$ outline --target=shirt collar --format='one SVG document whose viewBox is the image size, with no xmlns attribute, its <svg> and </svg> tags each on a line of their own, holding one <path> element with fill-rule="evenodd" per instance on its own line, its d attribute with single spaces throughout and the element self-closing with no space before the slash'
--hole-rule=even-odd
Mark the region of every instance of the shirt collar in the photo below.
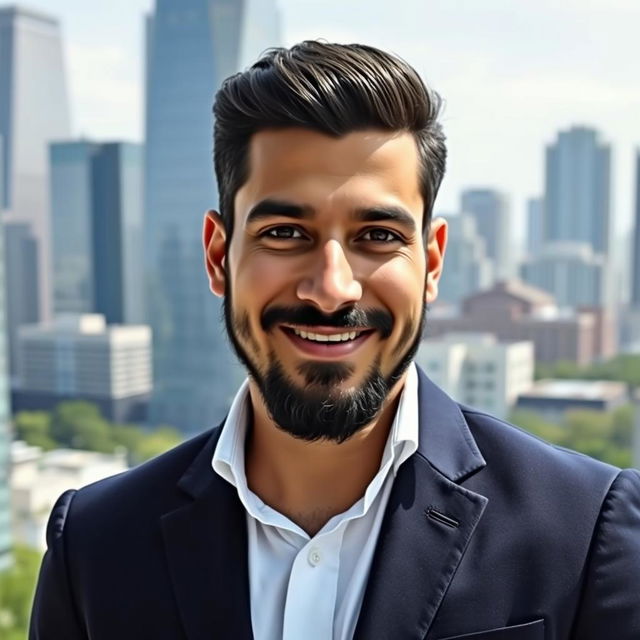
<svg viewBox="0 0 640 640">
<path fill-rule="evenodd" d="M 244 506 L 252 515 L 256 508 L 260 508 L 263 504 L 248 488 L 245 471 L 245 442 L 249 413 L 249 382 L 245 380 L 235 395 L 212 459 L 212 466 L 214 471 L 237 489 L 239 497 Z M 418 378 L 416 366 L 413 362 L 409 367 L 381 462 L 380 470 L 386 469 L 390 463 L 395 476 L 401 464 L 417 450 L 419 434 L 418 413 Z M 364 495 L 366 500 L 371 484 Z M 378 479 L 377 475 L 372 484 Z"/>
</svg>

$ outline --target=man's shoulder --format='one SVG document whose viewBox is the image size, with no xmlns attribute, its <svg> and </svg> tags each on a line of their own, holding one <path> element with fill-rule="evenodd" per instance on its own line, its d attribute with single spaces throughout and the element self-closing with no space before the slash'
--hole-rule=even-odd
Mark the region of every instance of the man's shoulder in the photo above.
<svg viewBox="0 0 640 640">
<path fill-rule="evenodd" d="M 479 410 L 463 405 L 459 405 L 468 426 L 489 468 L 498 469 L 504 474 L 511 472 L 519 477 L 526 475 L 532 478 L 556 479 L 560 482 L 569 481 L 577 486 L 607 489 L 620 472 L 619 468 L 578 452 L 546 441 L 515 425 Z"/>
<path fill-rule="evenodd" d="M 206 458 L 211 459 L 220 431 L 220 427 L 215 427 L 193 437 L 162 454 L 124 472 L 93 483 L 78 490 L 73 497 L 73 515 L 87 521 L 94 521 L 103 514 L 109 513 L 111 518 L 133 512 L 139 516 L 146 511 L 152 518 L 183 503 L 185 495 L 180 486 L 180 480 L 197 466 L 200 471 L 206 466 Z"/>
</svg>

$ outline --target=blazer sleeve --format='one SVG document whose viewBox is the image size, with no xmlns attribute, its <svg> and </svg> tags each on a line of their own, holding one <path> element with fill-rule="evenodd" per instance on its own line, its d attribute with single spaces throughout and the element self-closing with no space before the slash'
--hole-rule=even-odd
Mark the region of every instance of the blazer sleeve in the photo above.
<svg viewBox="0 0 640 640">
<path fill-rule="evenodd" d="M 592 542 L 582 601 L 574 629 L 573 640 L 600 640 L 604 638 L 614 638 L 618 640 L 638 640 L 640 636 L 640 473 L 632 468 L 620 472 L 612 484 L 603 504 Z"/>
<path fill-rule="evenodd" d="M 65 526 L 76 490 L 70 490 L 60 496 L 51 513 L 47 528 L 47 550 L 43 559 L 30 620 L 29 640 L 87 640 L 87 635 L 82 631 L 74 602 L 68 574 L 66 558 Z"/>
</svg>

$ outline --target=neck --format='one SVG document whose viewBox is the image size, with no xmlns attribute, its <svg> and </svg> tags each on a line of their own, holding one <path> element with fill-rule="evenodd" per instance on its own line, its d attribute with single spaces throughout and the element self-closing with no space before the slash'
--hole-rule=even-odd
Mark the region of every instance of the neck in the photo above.
<svg viewBox="0 0 640 640">
<path fill-rule="evenodd" d="M 250 394 L 253 410 L 253 424 L 246 446 L 246 473 L 249 488 L 264 502 L 293 521 L 310 535 L 317 533 L 331 517 L 347 510 L 362 497 L 367 487 L 378 471 L 383 452 L 396 411 L 405 376 L 390 391 L 380 412 L 373 421 L 345 442 L 338 444 L 332 441 L 308 442 L 292 436 L 280 429 L 269 416 L 258 388 L 254 381 L 250 380 Z"/>
</svg>

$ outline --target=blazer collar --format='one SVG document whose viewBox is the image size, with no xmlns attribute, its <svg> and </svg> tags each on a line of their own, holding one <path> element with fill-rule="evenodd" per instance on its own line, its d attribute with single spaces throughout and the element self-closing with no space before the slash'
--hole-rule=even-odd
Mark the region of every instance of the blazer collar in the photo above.
<svg viewBox="0 0 640 640">
<path fill-rule="evenodd" d="M 247 549 L 246 517 L 235 488 L 214 473 L 211 464 L 213 453 L 223 425 L 213 431 L 206 444 L 177 484 L 190 498 L 186 505 L 164 515 L 161 520 L 165 551 L 173 587 L 186 637 L 190 640 L 209 640 L 213 635 L 240 640 L 252 640 Z"/>
<path fill-rule="evenodd" d="M 463 487 L 459 483 L 485 466 L 485 462 L 477 447 L 458 405 L 419 371 L 419 409 L 420 435 L 418 451 L 402 465 L 396 477 L 385 513 L 354 638 L 358 640 L 392 637 L 396 640 L 423 639 L 429 630 L 486 507 L 488 499 Z"/>
<path fill-rule="evenodd" d="M 441 474 L 453 482 L 459 482 L 484 467 L 486 463 L 477 446 L 458 404 L 428 378 L 418 366 L 419 420 L 419 443 L 418 452 Z"/>
</svg>

